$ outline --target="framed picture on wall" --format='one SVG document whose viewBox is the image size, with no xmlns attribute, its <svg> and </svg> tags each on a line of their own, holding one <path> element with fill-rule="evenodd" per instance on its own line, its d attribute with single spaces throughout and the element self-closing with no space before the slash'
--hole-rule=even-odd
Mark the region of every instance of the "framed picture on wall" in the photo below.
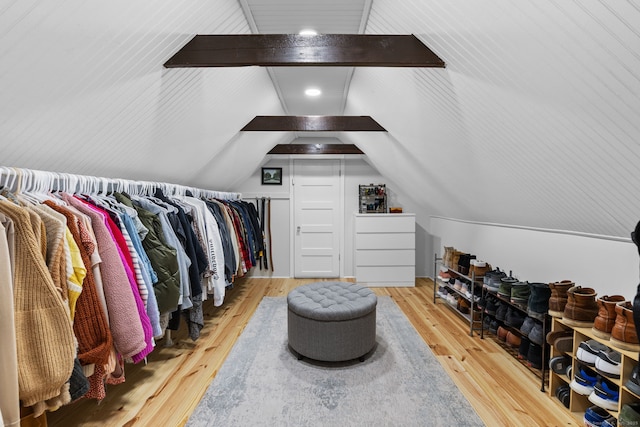
<svg viewBox="0 0 640 427">
<path fill-rule="evenodd" d="M 279 168 L 269 167 L 263 167 L 261 176 L 262 184 L 265 185 L 282 185 L 282 168 L 278 167 Z"/>
</svg>

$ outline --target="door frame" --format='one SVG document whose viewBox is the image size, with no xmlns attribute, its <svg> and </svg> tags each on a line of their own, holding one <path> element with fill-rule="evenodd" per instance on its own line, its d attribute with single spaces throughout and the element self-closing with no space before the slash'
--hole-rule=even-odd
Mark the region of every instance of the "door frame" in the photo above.
<svg viewBox="0 0 640 427">
<path fill-rule="evenodd" d="M 296 178 L 294 175 L 294 160 L 339 160 L 339 189 L 338 214 L 340 218 L 339 235 L 339 278 L 344 277 L 345 243 L 344 187 L 345 179 L 345 159 L 344 155 L 324 155 L 320 156 L 312 155 L 293 155 L 289 157 L 289 166 L 290 176 L 289 183 L 290 205 L 290 264 L 290 271 L 289 275 L 291 278 L 295 277 L 295 234 L 296 230 L 295 217 L 295 205 L 294 182 Z"/>
</svg>

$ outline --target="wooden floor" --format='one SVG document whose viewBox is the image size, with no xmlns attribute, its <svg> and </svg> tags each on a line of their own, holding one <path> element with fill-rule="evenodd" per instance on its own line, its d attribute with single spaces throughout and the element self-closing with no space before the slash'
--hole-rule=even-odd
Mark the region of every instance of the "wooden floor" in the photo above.
<svg viewBox="0 0 640 427">
<path fill-rule="evenodd" d="M 206 326 L 197 342 L 190 341 L 183 328 L 173 335 L 173 347 L 165 347 L 162 340 L 150 356 L 147 365 L 126 365 L 126 383 L 108 387 L 106 399 L 99 404 L 94 401 L 80 401 L 47 414 L 48 426 L 183 426 L 187 420 L 260 302 L 263 296 L 286 296 L 290 290 L 309 281 L 292 279 L 240 279 L 229 292 L 222 307 L 214 308 L 211 300 L 205 303 Z M 377 295 L 390 295 L 407 316 L 462 392 L 466 396 L 487 426 L 578 426 L 583 424 L 572 417 L 555 399 L 540 391 L 540 380 L 490 338 L 470 337 L 468 325 L 440 299 L 434 306 L 432 282 L 428 279 L 417 279 L 415 288 L 373 288 Z"/>
</svg>

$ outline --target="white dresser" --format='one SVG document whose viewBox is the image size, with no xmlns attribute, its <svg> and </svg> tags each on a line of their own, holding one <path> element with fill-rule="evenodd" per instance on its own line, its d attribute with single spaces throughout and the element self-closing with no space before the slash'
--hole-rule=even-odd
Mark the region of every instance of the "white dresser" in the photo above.
<svg viewBox="0 0 640 427">
<path fill-rule="evenodd" d="M 364 285 L 373 287 L 392 286 L 415 286 L 415 214 L 407 213 L 400 214 L 355 214 L 355 257 L 355 273 L 357 282 Z"/>
</svg>

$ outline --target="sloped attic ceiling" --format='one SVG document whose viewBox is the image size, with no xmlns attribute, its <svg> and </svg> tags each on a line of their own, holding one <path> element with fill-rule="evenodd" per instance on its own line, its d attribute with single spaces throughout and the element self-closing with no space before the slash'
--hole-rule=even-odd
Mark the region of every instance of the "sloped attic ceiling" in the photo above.
<svg viewBox="0 0 640 427">
<path fill-rule="evenodd" d="M 388 130 L 388 134 L 341 133 L 343 142 L 357 144 L 387 180 L 402 189 L 430 215 L 627 237 L 640 216 L 640 201 L 635 195 L 640 187 L 640 119 L 640 6 L 628 0 L 445 1 L 425 0 L 373 0 L 365 34 L 415 34 L 448 64 L 445 70 L 421 69 L 358 68 L 354 72 L 343 114 L 371 116 Z M 0 163 L 4 165 L 103 176 L 165 181 L 228 191 L 260 165 L 270 147 L 294 139 L 289 133 L 238 132 L 253 116 L 286 114 L 265 68 L 165 70 L 161 65 L 195 34 L 244 34 L 252 31 L 237 0 L 147 1 L 89 4 L 75 0 L 59 3 L 15 0 L 0 6 Z"/>
</svg>

